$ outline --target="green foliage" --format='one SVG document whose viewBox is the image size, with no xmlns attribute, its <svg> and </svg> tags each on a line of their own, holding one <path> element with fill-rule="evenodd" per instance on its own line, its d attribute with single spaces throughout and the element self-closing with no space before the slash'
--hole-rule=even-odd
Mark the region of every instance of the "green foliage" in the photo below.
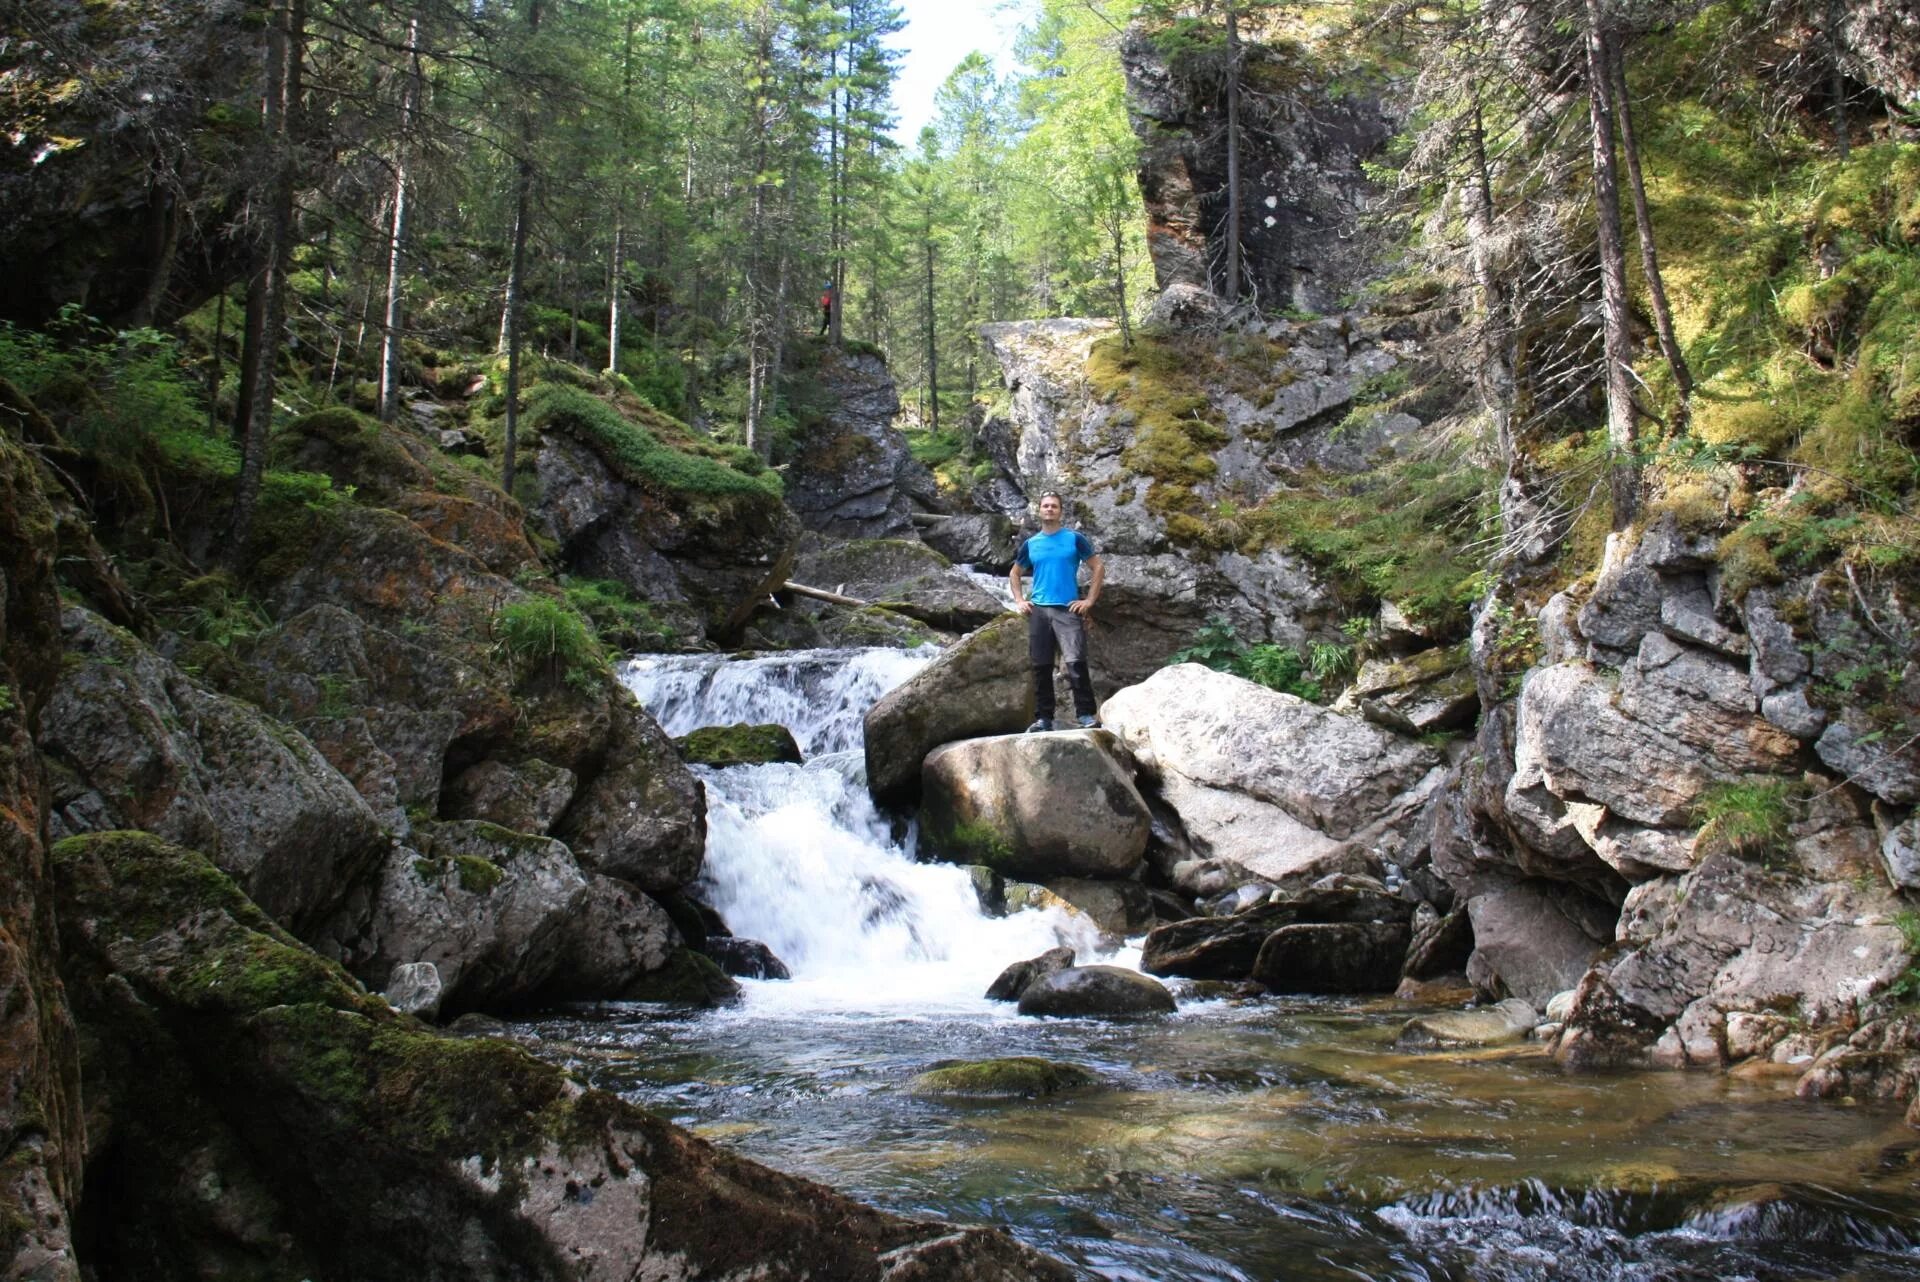
<svg viewBox="0 0 1920 1282">
<path fill-rule="evenodd" d="M 1889 1000 L 1905 1004 L 1920 1003 L 1920 913 L 1908 908 L 1894 915 L 1893 924 L 1900 931 L 1911 959 L 1907 968 L 1887 989 L 1885 995 Z"/>
<path fill-rule="evenodd" d="M 0 714 L 5 714 L 14 711 L 18 705 L 14 691 L 10 684 L 0 683 Z"/>
<path fill-rule="evenodd" d="M 528 394 L 524 422 L 531 431 L 571 430 L 597 445 L 608 459 L 628 480 L 672 492 L 711 496 L 751 494 L 777 498 L 783 493 L 779 477 L 742 449 L 710 446 L 702 452 L 678 448 L 661 440 L 660 431 L 669 429 L 690 437 L 690 431 L 648 410 L 640 415 L 651 419 L 651 427 L 625 417 L 614 407 L 583 389 L 545 382 Z M 756 475 L 742 469 L 760 467 Z"/>
<path fill-rule="evenodd" d="M 562 576 L 561 583 L 568 604 L 586 618 L 606 643 L 624 651 L 652 651 L 668 648 L 677 639 L 672 626 L 657 617 L 648 603 L 634 598 L 624 584 L 613 580 L 580 579 Z"/>
<path fill-rule="evenodd" d="M 51 331 L 26 330 L 0 321 L 0 377 L 13 383 L 60 427 L 67 443 L 94 458 L 110 481 L 124 493 L 146 499 L 149 471 L 159 469 L 202 480 L 225 480 L 238 474 L 239 454 L 224 430 L 211 429 L 199 386 L 191 379 L 175 339 L 152 328 L 112 332 L 70 307 Z"/>
<path fill-rule="evenodd" d="M 235 579 L 224 570 L 190 579 L 155 599 L 153 608 L 155 615 L 168 621 L 172 630 L 223 649 L 248 641 L 270 626 L 271 621 L 264 608 L 245 593 Z"/>
<path fill-rule="evenodd" d="M 524 673 L 542 670 L 558 673 L 568 684 L 580 688 L 592 688 L 609 663 L 608 652 L 591 625 L 577 611 L 558 599 L 537 596 L 504 606 L 494 615 L 492 628 L 496 644 Z"/>
<path fill-rule="evenodd" d="M 1718 784 L 1704 793 L 1696 805 L 1694 817 L 1699 826 L 1695 844 L 1700 851 L 1722 851 L 1763 862 L 1784 854 L 1788 846 L 1794 807 L 1801 799 L 1804 789 L 1797 781 L 1779 778 L 1758 778 Z"/>
<path fill-rule="evenodd" d="M 1352 669 L 1354 649 L 1335 642 L 1311 642 L 1305 655 L 1298 649 L 1267 643 L 1247 645 L 1224 615 L 1213 615 L 1197 630 L 1192 643 L 1169 657 L 1169 664 L 1194 662 L 1253 681 L 1268 688 L 1318 702 L 1326 698 L 1322 681 L 1336 679 Z"/>
</svg>

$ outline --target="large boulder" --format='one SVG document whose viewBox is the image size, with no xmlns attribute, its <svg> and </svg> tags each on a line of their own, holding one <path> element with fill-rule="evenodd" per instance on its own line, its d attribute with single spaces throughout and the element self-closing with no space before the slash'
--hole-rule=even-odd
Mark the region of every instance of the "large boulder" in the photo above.
<svg viewBox="0 0 1920 1282">
<path fill-rule="evenodd" d="M 449 755 L 469 760 L 510 737 L 516 710 L 502 673 L 465 662 L 460 656 L 370 624 L 335 604 L 313 606 L 265 632 L 249 655 L 264 708 L 305 729 L 314 742 L 379 812 L 411 807 L 438 810 Z"/>
<path fill-rule="evenodd" d="M 995 1232 L 898 1218 L 731 1155 L 608 1094 L 590 1090 L 503 1040 L 444 1038 L 395 1012 L 279 930 L 200 857 L 140 834 L 107 834 L 64 842 L 56 853 L 67 982 L 85 1032 L 99 1177 L 127 1193 L 113 1203 L 111 1231 L 94 1235 L 98 1273 L 182 1282 L 269 1260 L 275 1277 L 408 1277 L 426 1282 L 612 1282 L 639 1277 L 733 1276 L 1065 1282 L 1067 1270 Z"/>
<path fill-rule="evenodd" d="M 1305 923 L 1285 926 L 1269 935 L 1262 945 L 1250 976 L 1276 993 L 1381 993 L 1394 991 L 1400 979 L 1408 942 L 1408 928 L 1403 922 Z"/>
<path fill-rule="evenodd" d="M 1035 977 L 1023 988 L 1018 1001 L 1018 1012 L 1024 1015 L 1118 1017 L 1174 1012 L 1177 1004 L 1169 991 L 1155 979 L 1119 966 L 1072 966 Z"/>
<path fill-rule="evenodd" d="M 1545 882 L 1517 882 L 1503 888 L 1476 895 L 1466 902 L 1473 928 L 1474 951 L 1468 962 L 1468 973 L 1480 991 L 1496 997 L 1513 996 L 1542 1009 L 1553 995 L 1574 987 L 1608 941 L 1603 934 L 1596 938 L 1596 914 L 1581 912 L 1583 901 L 1572 888 Z"/>
<path fill-rule="evenodd" d="M 1126 764 L 1115 755 L 1113 735 L 1096 730 L 974 739 L 943 745 L 926 755 L 919 825 L 928 850 L 955 863 L 985 865 L 1005 874 L 1032 879 L 1095 876 L 1126 878 L 1146 851 L 1151 820 Z"/>
<path fill-rule="evenodd" d="M 612 734 L 607 758 L 592 779 L 582 787 L 555 831 L 587 868 L 632 882 L 650 894 L 668 894 L 680 889 L 697 877 L 705 851 L 705 794 L 658 725 L 623 688 L 611 693 Z"/>
<path fill-rule="evenodd" d="M 873 352 L 818 346 L 819 364 L 803 372 L 811 374 L 825 411 L 808 425 L 786 472 L 786 502 L 807 529 L 838 537 L 860 539 L 909 537 L 913 529 L 912 514 L 937 494 L 937 482 L 913 457 L 903 434 L 895 424 L 900 408 L 897 387 L 882 358 Z"/>
<path fill-rule="evenodd" d="M 561 546 L 565 562 L 582 575 L 619 581 L 677 631 L 730 643 L 770 592 L 786 582 L 801 530 L 792 513 L 772 492 L 752 486 L 717 495 L 677 491 L 635 474 L 624 465 L 617 447 L 571 412 L 557 411 L 546 418 L 530 465 L 541 491 L 529 515 Z"/>
<path fill-rule="evenodd" d="M 373 885 L 357 890 L 334 928 L 335 950 L 345 965 L 371 988 L 383 988 L 396 966 L 421 962 L 434 964 L 442 981 L 441 1010 L 449 1016 L 476 1009 L 501 1010 L 524 1004 L 545 988 L 571 947 L 594 951 L 599 941 L 581 940 L 583 910 L 589 907 L 589 883 L 564 845 L 549 838 L 513 833 L 476 820 L 421 825 L 413 836 L 418 848 L 396 847 Z"/>
<path fill-rule="evenodd" d="M 560 957 L 543 986 L 542 997 L 560 1000 L 618 1000 L 629 996 L 639 989 L 643 978 L 668 967 L 684 940 L 665 909 L 640 890 L 614 878 L 595 874 L 587 876 L 585 892 L 574 902 L 572 921 L 566 926 Z"/>
<path fill-rule="evenodd" d="M 1146 935 L 1141 966 L 1147 973 L 1210 979 L 1242 979 L 1250 977 L 1265 942 L 1275 931 L 1297 924 L 1365 924 L 1384 921 L 1405 927 L 1413 914 L 1413 905 L 1368 879 L 1334 876 L 1296 892 L 1263 899 L 1229 915 L 1191 918 L 1158 926 Z"/>
<path fill-rule="evenodd" d="M 923 759 L 940 744 L 975 736 L 1020 732 L 1031 718 L 1033 708 L 1025 617 L 1009 614 L 968 636 L 914 676 L 878 700 L 867 712 L 863 723 L 867 784 L 876 801 L 884 805 L 910 804 L 917 797 Z"/>
<path fill-rule="evenodd" d="M 1179 816 L 1196 855 L 1233 864 L 1247 873 L 1272 881 L 1336 855 L 1346 844 L 1376 841 L 1386 829 L 1411 823 L 1439 776 L 1440 756 L 1431 749 L 1354 718 L 1194 663 L 1164 668 L 1147 681 L 1114 695 L 1103 708 L 1103 719 L 1133 755 L 1158 794 Z"/>
<path fill-rule="evenodd" d="M 88 831 L 137 828 L 201 848 L 277 919 L 299 934 L 317 926 L 388 846 L 381 824 L 352 784 L 301 734 L 249 705 L 202 687 L 129 633 L 80 608 L 69 608 L 63 618 L 64 671 L 45 709 L 39 743 L 55 769 L 53 830 L 60 837 Z"/>
</svg>

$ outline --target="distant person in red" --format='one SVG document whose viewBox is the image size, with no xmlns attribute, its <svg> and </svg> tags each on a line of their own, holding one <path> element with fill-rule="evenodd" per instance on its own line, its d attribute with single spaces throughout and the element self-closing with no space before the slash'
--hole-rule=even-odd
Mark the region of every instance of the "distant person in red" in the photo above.
<svg viewBox="0 0 1920 1282">
<path fill-rule="evenodd" d="M 1097 711 L 1088 668 L 1086 622 L 1104 586 L 1104 565 L 1093 543 L 1082 533 L 1064 528 L 1062 496 L 1050 490 L 1041 496 L 1037 509 L 1043 530 L 1021 544 L 1008 578 L 1015 609 L 1029 617 L 1029 651 L 1037 716 L 1027 733 L 1053 731 L 1056 705 L 1053 672 L 1056 654 L 1064 659 L 1078 727 L 1091 728 L 1097 725 Z M 1090 582 L 1083 596 L 1077 578 L 1082 563 L 1090 567 Z M 1033 582 L 1030 594 L 1025 584 L 1029 576 Z"/>
<path fill-rule="evenodd" d="M 831 280 L 826 283 L 820 299 L 820 306 L 822 310 L 822 317 L 819 336 L 826 336 L 830 331 L 835 300 L 835 286 Z"/>
</svg>

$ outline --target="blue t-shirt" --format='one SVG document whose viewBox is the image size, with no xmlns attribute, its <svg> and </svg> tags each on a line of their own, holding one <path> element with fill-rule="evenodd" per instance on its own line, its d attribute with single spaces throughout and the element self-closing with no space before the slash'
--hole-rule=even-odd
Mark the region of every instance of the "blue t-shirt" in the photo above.
<svg viewBox="0 0 1920 1282">
<path fill-rule="evenodd" d="M 1016 564 L 1033 579 L 1028 598 L 1032 604 L 1048 606 L 1067 606 L 1079 597 L 1078 574 L 1080 564 L 1098 554 L 1093 544 L 1085 535 L 1063 528 L 1051 534 L 1042 533 L 1031 536 L 1021 545 L 1016 557 Z"/>
</svg>

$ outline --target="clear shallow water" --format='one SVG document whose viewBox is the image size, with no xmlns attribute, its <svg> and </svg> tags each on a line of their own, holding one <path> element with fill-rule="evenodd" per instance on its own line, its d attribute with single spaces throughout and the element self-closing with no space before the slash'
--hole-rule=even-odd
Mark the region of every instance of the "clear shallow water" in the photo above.
<svg viewBox="0 0 1920 1282">
<path fill-rule="evenodd" d="M 709 658 L 657 661 L 628 680 L 674 734 L 705 724 L 782 720 L 819 753 L 805 765 L 707 771 L 710 829 L 706 891 L 738 934 L 766 939 L 796 970 L 791 983 L 748 982 L 740 1007 L 697 1015 L 618 1005 L 548 1019 L 532 1028 L 544 1052 L 582 1075 L 747 1155 L 897 1211 L 999 1225 L 1100 1279 L 1168 1279 L 1910 1279 L 1920 1280 L 1920 1139 L 1891 1108 L 1801 1103 L 1782 1085 L 1683 1073 L 1570 1079 L 1530 1047 L 1447 1055 L 1398 1053 L 1392 1037 L 1415 1009 L 1392 1002 L 1184 1000 L 1179 1016 L 1133 1023 L 1022 1019 L 979 995 L 1003 966 L 1065 940 L 1086 960 L 1132 963 L 1137 951 L 1099 957 L 1093 934 L 1056 913 L 984 919 L 962 871 L 911 861 L 911 837 L 873 811 L 860 780 L 859 717 L 869 702 L 929 659 L 890 651 L 849 651 L 731 664 Z M 956 1099 L 917 1092 L 913 1079 L 939 1061 L 1019 1055 L 1071 1061 L 1093 1072 L 1097 1085 L 1041 1099 Z"/>
</svg>

